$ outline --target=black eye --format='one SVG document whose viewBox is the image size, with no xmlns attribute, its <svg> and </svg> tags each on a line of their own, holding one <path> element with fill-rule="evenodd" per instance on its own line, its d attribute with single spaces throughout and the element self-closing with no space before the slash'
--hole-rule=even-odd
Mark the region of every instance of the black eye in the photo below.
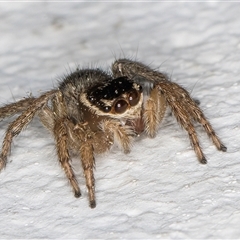
<svg viewBox="0 0 240 240">
<path fill-rule="evenodd" d="M 124 100 L 118 100 L 115 104 L 114 108 L 116 113 L 120 114 L 125 112 L 126 111 L 128 107 L 128 103 Z"/>
<path fill-rule="evenodd" d="M 108 112 L 111 110 L 111 107 L 107 106 L 106 105 L 103 109 L 103 111 L 107 113 Z"/>
<path fill-rule="evenodd" d="M 94 102 L 95 100 L 96 99 L 92 96 L 88 96 L 88 100 L 91 102 Z"/>
<path fill-rule="evenodd" d="M 134 90 L 130 92 L 128 96 L 129 104 L 132 106 L 138 105 L 137 104 L 139 101 L 139 95 L 137 91 L 135 90 Z"/>
</svg>

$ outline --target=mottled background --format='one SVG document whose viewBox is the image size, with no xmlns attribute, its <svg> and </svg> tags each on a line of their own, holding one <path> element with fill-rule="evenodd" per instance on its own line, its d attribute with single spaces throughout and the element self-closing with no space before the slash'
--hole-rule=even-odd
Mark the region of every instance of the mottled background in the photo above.
<svg viewBox="0 0 240 240">
<path fill-rule="evenodd" d="M 0 104 L 12 102 L 30 94 L 36 95 L 57 85 L 63 75 L 77 67 L 100 67 L 107 70 L 116 57 L 128 57 L 142 61 L 169 74 L 172 79 L 189 90 L 193 97 L 201 100 L 201 107 L 228 148 L 227 154 L 217 151 L 200 126 L 196 128 L 209 163 L 205 166 L 199 164 L 189 142 L 187 134 L 181 129 L 172 116 L 167 116 L 162 125 L 158 135 L 155 139 L 142 139 L 135 143 L 131 153 L 126 155 L 114 147 L 110 153 L 97 158 L 95 175 L 96 181 L 97 206 L 94 210 L 89 208 L 85 183 L 79 160 L 74 158 L 73 164 L 79 180 L 83 196 L 79 199 L 74 198 L 70 187 L 56 157 L 53 139 L 36 119 L 14 142 L 7 167 L 0 175 L 0 238 L 177 238 L 239 238 L 240 234 L 239 222 L 240 218 L 240 128 L 240 84 L 239 69 L 240 51 L 240 3 L 225 3 L 220 1 L 213 3 L 179 3 L 175 2 L 143 3 L 130 2 L 126 3 L 110 2 L 66 3 L 62 2 L 20 3 L 0 3 Z M 8 121 L 2 121 L 0 125 L 0 135 L 2 140 Z"/>
</svg>

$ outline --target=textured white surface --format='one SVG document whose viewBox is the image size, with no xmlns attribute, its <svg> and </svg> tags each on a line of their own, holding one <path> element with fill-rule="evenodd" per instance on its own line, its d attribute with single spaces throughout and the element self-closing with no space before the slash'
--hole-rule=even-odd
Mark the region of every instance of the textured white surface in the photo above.
<svg viewBox="0 0 240 240">
<path fill-rule="evenodd" d="M 14 142 L 7 167 L 0 175 L 0 238 L 169 238 L 240 238 L 239 222 L 240 218 L 240 146 L 239 142 L 240 98 L 240 26 L 240 5 L 236 3 L 147 3 L 42 3 L 0 3 L 0 83 L 0 103 L 12 102 L 30 93 L 36 95 L 57 85 L 57 81 L 69 68 L 73 69 L 77 66 L 97 66 L 107 69 L 116 57 L 122 56 L 133 57 L 169 73 L 173 80 L 187 88 L 193 96 L 201 101 L 201 107 L 228 148 L 228 153 L 218 152 L 201 128 L 197 128 L 204 151 L 209 161 L 206 166 L 199 164 L 189 142 L 188 137 L 171 116 L 164 121 L 156 139 L 143 139 L 136 143 L 130 154 L 125 155 L 117 149 L 97 159 L 95 175 L 96 181 L 97 208 L 89 209 L 85 184 L 78 159 L 74 159 L 74 164 L 83 196 L 79 199 L 74 198 L 65 176 L 58 163 L 52 138 L 36 119 Z M 7 122 L 0 122 L 0 135 L 2 140 Z"/>
</svg>

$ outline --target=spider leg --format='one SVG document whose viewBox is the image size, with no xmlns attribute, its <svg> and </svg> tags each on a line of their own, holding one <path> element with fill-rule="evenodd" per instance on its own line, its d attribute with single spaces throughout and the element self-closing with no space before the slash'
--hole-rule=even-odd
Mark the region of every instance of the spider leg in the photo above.
<svg viewBox="0 0 240 240">
<path fill-rule="evenodd" d="M 115 139 L 119 145 L 123 148 L 124 152 L 129 152 L 131 143 L 131 135 L 133 135 L 133 131 L 127 126 L 122 126 L 118 121 L 110 120 L 105 120 L 101 122 L 100 127 L 102 131 L 97 132 L 93 133 L 88 129 L 88 124 L 78 124 L 74 126 L 73 132 L 70 128 L 71 135 L 72 135 L 74 139 L 76 135 L 80 143 L 80 148 L 79 150 L 80 156 L 88 190 L 90 206 L 92 208 L 96 207 L 95 192 L 95 181 L 93 171 L 95 165 L 94 152 L 103 152 L 109 149 Z M 99 147 L 99 141 L 102 143 Z"/>
<path fill-rule="evenodd" d="M 73 131 L 70 126 L 70 133 L 73 139 L 77 137 L 80 143 L 79 145 L 80 147 L 79 151 L 80 155 L 80 159 L 81 159 L 87 186 L 88 190 L 90 206 L 92 208 L 96 207 L 95 192 L 95 183 L 93 171 L 95 164 L 94 151 L 100 153 L 108 150 L 113 143 L 113 140 L 116 140 L 119 145 L 123 148 L 124 152 L 129 152 L 133 133 L 129 126 L 122 126 L 118 121 L 110 120 L 103 120 L 100 125 L 100 129 L 101 131 L 93 133 L 90 130 L 87 123 L 79 124 L 75 125 Z M 101 146 L 99 146 L 99 142 L 102 142 Z"/>
<path fill-rule="evenodd" d="M 67 132 L 64 119 L 56 119 L 53 132 L 55 137 L 57 152 L 60 163 L 64 170 L 66 175 L 69 180 L 74 192 L 75 197 L 80 197 L 81 195 L 80 189 L 77 182 L 75 175 L 69 162 L 70 161 L 70 157 L 68 149 L 68 139 Z"/>
<path fill-rule="evenodd" d="M 55 138 L 58 158 L 60 163 L 64 170 L 66 175 L 69 180 L 74 192 L 75 197 L 80 197 L 81 195 L 80 189 L 77 182 L 75 175 L 69 162 L 70 162 L 70 157 L 68 149 L 68 131 L 66 126 L 66 122 L 67 120 L 65 111 L 64 104 L 61 92 L 59 91 L 55 96 L 53 99 L 53 104 L 54 120 L 53 133 Z M 50 113 L 47 109 L 47 113 L 44 117 L 44 112 L 42 112 L 40 116 L 42 121 L 45 126 L 46 124 L 45 120 L 51 115 L 49 115 Z M 47 126 L 51 131 L 51 125 L 47 125 Z"/>
<path fill-rule="evenodd" d="M 16 114 L 26 110 L 33 102 L 36 98 L 32 97 L 28 97 L 16 102 L 8 104 L 0 108 L 0 120 L 5 119 L 3 118 L 9 117 Z"/>
<path fill-rule="evenodd" d="M 220 140 L 216 135 L 210 123 L 208 122 L 203 113 L 196 103 L 192 100 L 188 92 L 177 84 L 169 81 L 160 81 L 157 85 L 159 90 L 164 96 L 173 113 L 178 121 L 185 129 L 189 133 L 190 140 L 198 157 L 200 162 L 204 164 L 207 162 L 205 157 L 200 147 L 196 132 L 195 133 L 194 127 L 192 123 L 192 120 L 199 122 L 204 128 L 208 135 L 219 150 L 226 151 L 226 148 Z"/>
<path fill-rule="evenodd" d="M 74 128 L 74 132 L 80 142 L 80 146 L 79 151 L 81 161 L 84 172 L 84 174 L 86 181 L 86 185 L 88 189 L 89 200 L 91 209 L 96 207 L 95 192 L 95 182 L 93 170 L 95 166 L 94 151 L 92 143 L 92 137 L 93 137 L 91 133 L 88 129 L 87 125 L 81 124 L 76 124 Z"/>
<path fill-rule="evenodd" d="M 194 116 L 194 120 L 200 123 L 204 128 L 209 137 L 210 138 L 211 138 L 213 142 L 217 148 L 217 149 L 222 151 L 225 152 L 227 151 L 227 147 L 224 145 L 216 134 L 213 128 L 210 123 L 206 118 L 200 108 L 196 104 L 192 104 L 190 108 L 190 113 L 191 111 L 193 118 Z"/>
<path fill-rule="evenodd" d="M 86 141 L 85 143 L 81 145 L 80 150 L 80 157 L 82 162 L 82 166 L 83 168 L 86 181 L 86 183 L 88 190 L 90 205 L 91 208 L 95 208 L 96 207 L 95 192 L 95 182 L 94 177 L 93 170 L 95 163 L 92 144 L 91 144 Z"/>
<path fill-rule="evenodd" d="M 190 141 L 192 144 L 194 150 L 200 162 L 200 163 L 204 164 L 208 163 L 207 162 L 206 158 L 202 151 L 194 126 L 191 121 L 191 118 L 189 117 L 187 112 L 182 108 L 180 104 L 175 103 L 174 107 L 172 106 L 171 108 L 177 120 L 180 124 L 187 132 L 189 136 Z"/>
<path fill-rule="evenodd" d="M 39 117 L 42 124 L 54 135 L 55 116 L 55 115 L 52 109 L 47 106 L 46 106 L 38 113 L 38 117 Z M 68 137 L 68 141 L 69 148 L 73 149 L 78 150 L 80 146 L 74 132 L 74 126 L 75 126 L 72 121 L 70 121 L 65 115 L 65 124 L 67 127 L 66 126 Z"/>
<path fill-rule="evenodd" d="M 7 157 L 10 151 L 13 138 L 19 134 L 23 129 L 25 127 L 30 123 L 37 112 L 38 111 L 43 107 L 54 94 L 57 91 L 54 90 L 47 92 L 42 95 L 38 98 L 37 98 L 32 101 L 30 106 L 18 117 L 8 126 L 3 142 L 2 149 L 0 156 L 0 170 L 2 170 L 6 165 L 7 161 Z"/>
</svg>

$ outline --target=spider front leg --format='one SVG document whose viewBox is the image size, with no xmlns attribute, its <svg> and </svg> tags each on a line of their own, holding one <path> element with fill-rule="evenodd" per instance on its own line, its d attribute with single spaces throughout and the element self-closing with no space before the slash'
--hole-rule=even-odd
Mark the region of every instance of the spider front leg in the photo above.
<svg viewBox="0 0 240 240">
<path fill-rule="evenodd" d="M 89 201 L 91 209 L 96 207 L 95 192 L 95 182 L 93 170 L 95 165 L 94 152 L 94 151 L 92 143 L 93 139 L 93 135 L 89 128 L 88 128 L 87 124 L 76 124 L 74 128 L 74 135 L 77 136 L 80 145 L 79 152 L 82 165 L 84 171 L 84 175 L 86 180 L 86 185 L 88 189 Z"/>
<path fill-rule="evenodd" d="M 70 162 L 70 157 L 68 149 L 68 139 L 67 130 L 65 124 L 65 119 L 56 119 L 53 131 L 55 137 L 57 152 L 59 161 L 61 164 L 64 170 L 66 175 L 69 180 L 74 192 L 75 197 L 80 197 L 81 195 L 80 189 L 77 182 L 75 175 L 69 162 Z"/>
<path fill-rule="evenodd" d="M 41 113 L 40 118 L 44 125 L 46 125 L 51 131 L 51 124 L 47 125 L 45 121 L 47 119 L 51 119 L 52 115 L 54 118 L 53 127 L 52 131 L 54 135 L 56 143 L 57 153 L 59 161 L 64 170 L 66 175 L 69 180 L 74 192 L 75 197 L 80 197 L 81 195 L 80 189 L 77 182 L 75 175 L 70 164 L 69 144 L 68 129 L 67 125 L 68 121 L 66 113 L 66 108 L 65 103 L 63 99 L 62 93 L 59 91 L 55 96 L 52 101 L 53 105 L 53 115 L 49 111 L 48 109 L 44 109 L 47 111 Z"/>
<path fill-rule="evenodd" d="M 108 151 L 114 140 L 124 151 L 126 153 L 130 151 L 131 142 L 133 133 L 129 126 L 122 126 L 118 121 L 112 120 L 103 120 L 100 124 L 100 130 L 96 132 L 92 132 L 89 127 L 88 123 L 84 124 L 79 124 L 75 125 L 73 129 L 69 129 L 71 133 L 69 134 L 74 139 L 78 138 L 77 142 L 79 142 L 80 150 L 79 148 L 80 157 L 82 164 L 86 181 L 86 185 L 88 189 L 89 199 L 91 209 L 92 208 L 96 207 L 95 192 L 95 182 L 94 175 L 93 171 L 95 166 L 94 152 L 101 153 Z"/>
<path fill-rule="evenodd" d="M 74 125 L 69 119 L 67 123 L 68 129 L 69 143 L 73 149 L 79 153 L 83 168 L 86 181 L 86 184 L 88 191 L 90 207 L 93 208 L 96 206 L 95 193 L 95 182 L 94 175 L 93 171 L 95 167 L 95 162 L 94 153 L 103 153 L 107 151 L 113 143 L 113 136 L 104 134 L 101 130 L 94 132 L 92 131 L 87 122 L 83 123 L 79 123 Z"/>
<path fill-rule="evenodd" d="M 44 125 L 51 131 L 51 128 L 55 137 L 57 149 L 58 158 L 73 189 L 75 197 L 81 197 L 80 189 L 77 182 L 75 175 L 70 164 L 70 157 L 69 150 L 70 148 L 78 152 L 81 160 L 89 196 L 90 207 L 93 208 L 96 206 L 95 193 L 95 184 L 93 171 L 94 165 L 94 157 L 92 143 L 92 135 L 89 129 L 87 124 L 81 123 L 76 124 L 71 121 L 67 113 L 66 103 L 61 92 L 59 91 L 53 100 L 53 114 L 49 108 L 43 109 L 39 116 Z M 54 117 L 54 126 L 52 130 L 52 127 L 52 117 Z"/>
<path fill-rule="evenodd" d="M 56 108 L 62 105 L 58 104 L 60 100 L 60 96 L 56 96 L 56 97 L 53 101 L 55 112 L 47 106 L 41 110 L 38 115 L 42 123 L 53 135 L 55 139 L 58 158 L 61 165 L 64 170 L 67 177 L 72 187 L 74 192 L 74 196 L 78 198 L 82 195 L 75 175 L 70 164 L 70 160 L 69 148 L 70 146 L 79 147 L 77 143 L 76 139 L 71 138 L 71 134 L 73 134 L 71 130 L 74 128 L 74 124 L 65 116 L 60 115 L 59 119 L 59 113 L 61 110 Z"/>
</svg>

